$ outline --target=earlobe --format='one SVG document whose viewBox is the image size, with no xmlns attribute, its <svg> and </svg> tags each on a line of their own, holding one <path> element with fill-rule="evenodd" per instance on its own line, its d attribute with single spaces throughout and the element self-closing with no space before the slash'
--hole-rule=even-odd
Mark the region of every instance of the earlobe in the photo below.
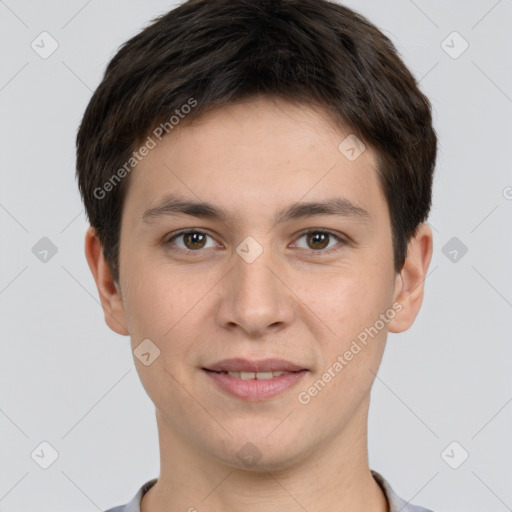
<svg viewBox="0 0 512 512">
<path fill-rule="evenodd" d="M 119 284 L 114 281 L 111 272 L 110 267 L 104 256 L 100 241 L 94 228 L 90 226 L 87 231 L 85 237 L 85 253 L 88 264 L 95 281 L 104 313 L 105 321 L 110 328 L 115 332 L 121 335 L 130 335 L 126 325 L 126 321 L 124 307 L 122 300 Z"/>
<path fill-rule="evenodd" d="M 409 242 L 407 256 L 406 260 L 399 275 L 397 275 L 395 290 L 395 302 L 401 305 L 401 310 L 389 324 L 389 332 L 398 333 L 407 330 L 413 323 L 421 307 L 424 291 L 424 284 L 433 251 L 433 237 L 431 228 L 426 223 L 422 223 L 418 228 L 416 234 Z"/>
</svg>

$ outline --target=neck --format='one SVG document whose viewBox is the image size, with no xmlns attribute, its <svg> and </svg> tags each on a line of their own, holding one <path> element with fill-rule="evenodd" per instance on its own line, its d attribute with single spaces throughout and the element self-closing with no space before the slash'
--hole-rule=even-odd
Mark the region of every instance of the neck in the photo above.
<svg viewBox="0 0 512 512">
<path fill-rule="evenodd" d="M 258 465 L 258 469 L 240 469 L 210 456 L 172 428 L 159 410 L 156 414 L 159 434 L 161 462 L 161 470 L 157 483 L 144 495 L 141 505 L 141 512 L 173 512 L 178 510 L 208 512 L 221 511 L 246 512 L 281 512 L 285 510 L 306 510 L 310 512 L 324 512 L 328 510 L 339 512 L 388 512 L 389 508 L 385 495 L 371 474 L 368 464 L 367 443 L 367 408 L 366 414 L 354 415 L 350 424 L 333 440 L 319 444 L 311 449 L 311 453 L 302 455 L 301 459 L 284 467 Z"/>
</svg>

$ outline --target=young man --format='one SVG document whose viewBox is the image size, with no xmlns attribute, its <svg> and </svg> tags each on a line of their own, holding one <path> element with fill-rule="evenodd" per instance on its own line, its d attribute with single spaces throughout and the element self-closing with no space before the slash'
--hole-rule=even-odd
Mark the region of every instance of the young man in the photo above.
<svg viewBox="0 0 512 512">
<path fill-rule="evenodd" d="M 161 457 L 160 476 L 145 483 L 128 505 L 110 509 L 115 512 L 226 511 L 391 512 L 426 511 L 399 498 L 382 475 L 368 468 L 367 423 L 371 388 L 384 352 L 387 333 L 407 331 L 421 307 L 425 278 L 432 254 L 432 233 L 427 224 L 437 143 L 429 103 L 390 42 L 376 27 L 346 7 L 323 0 L 190 0 L 157 20 L 123 45 L 110 64 L 85 113 L 77 138 L 77 176 L 90 224 L 84 247 L 95 280 L 109 328 L 130 338 L 141 383 L 155 405 Z"/>
</svg>

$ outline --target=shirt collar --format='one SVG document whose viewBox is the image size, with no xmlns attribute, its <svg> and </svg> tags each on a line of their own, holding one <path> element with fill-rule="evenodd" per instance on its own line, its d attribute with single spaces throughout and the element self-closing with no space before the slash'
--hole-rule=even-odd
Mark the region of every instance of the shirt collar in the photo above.
<svg viewBox="0 0 512 512">
<path fill-rule="evenodd" d="M 372 475 L 383 491 L 389 503 L 389 512 L 431 512 L 433 511 L 414 505 L 412 505 L 397 495 L 392 488 L 387 480 L 379 473 L 377 471 L 371 470 Z M 141 502 L 144 495 L 157 481 L 157 478 L 153 478 L 142 485 L 130 502 L 123 507 L 117 507 L 106 512 L 141 512 Z"/>
<path fill-rule="evenodd" d="M 431 510 L 415 505 L 413 505 L 398 496 L 392 488 L 387 480 L 379 473 L 377 471 L 371 470 L 372 475 L 383 491 L 389 503 L 389 512 L 432 512 Z"/>
</svg>

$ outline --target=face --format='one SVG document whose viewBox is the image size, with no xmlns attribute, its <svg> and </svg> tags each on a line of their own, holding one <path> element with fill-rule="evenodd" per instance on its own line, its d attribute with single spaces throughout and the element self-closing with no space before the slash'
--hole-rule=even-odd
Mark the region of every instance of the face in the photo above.
<svg viewBox="0 0 512 512">
<path fill-rule="evenodd" d="M 368 146 L 355 160 L 349 141 L 339 145 L 351 133 L 333 125 L 324 111 L 265 98 L 226 106 L 174 131 L 155 146 L 133 171 L 124 205 L 120 239 L 119 306 L 111 311 L 118 321 L 109 323 L 115 331 L 130 334 L 133 351 L 145 340 L 146 364 L 134 357 L 141 382 L 156 407 L 160 425 L 169 435 L 201 450 L 204 456 L 237 467 L 248 466 L 241 455 L 255 456 L 264 470 L 283 468 L 364 428 L 371 386 L 381 360 L 387 334 L 400 318 L 401 276 L 394 272 L 390 221 L 386 202 L 377 180 L 375 152 Z M 262 375 L 217 373 L 213 371 L 262 370 Z M 279 361 L 272 367 L 266 360 L 282 359 L 294 368 Z M 284 374 L 268 374 L 282 367 Z M 223 363 L 227 359 L 246 360 L 241 362 Z M 209 203 L 194 207 L 186 203 Z"/>
</svg>

